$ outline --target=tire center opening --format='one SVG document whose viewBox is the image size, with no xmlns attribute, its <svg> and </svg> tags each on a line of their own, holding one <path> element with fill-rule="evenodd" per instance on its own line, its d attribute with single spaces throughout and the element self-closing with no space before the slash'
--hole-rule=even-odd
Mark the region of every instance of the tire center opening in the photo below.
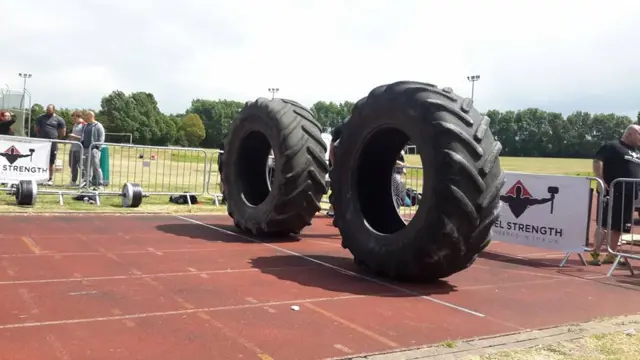
<svg viewBox="0 0 640 360">
<path fill-rule="evenodd" d="M 264 202 L 270 192 L 271 187 L 269 177 L 272 177 L 273 172 L 269 170 L 268 160 L 272 149 L 271 145 L 267 137 L 262 133 L 258 131 L 251 131 L 241 140 L 236 159 L 238 174 L 237 178 L 240 183 L 234 185 L 239 186 L 243 198 L 246 203 L 251 206 L 257 206 Z"/>
<path fill-rule="evenodd" d="M 360 210 L 366 223 L 370 229 L 382 234 L 393 234 L 403 229 L 411 218 L 406 214 L 412 212 L 418 199 L 410 199 L 406 194 L 409 187 L 421 192 L 422 174 L 420 167 L 407 167 L 397 166 L 397 161 L 401 159 L 400 155 L 410 139 L 406 133 L 399 129 L 391 127 L 385 127 L 377 130 L 367 137 L 356 161 L 355 192 Z M 403 154 L 405 165 L 408 161 L 408 154 Z"/>
</svg>

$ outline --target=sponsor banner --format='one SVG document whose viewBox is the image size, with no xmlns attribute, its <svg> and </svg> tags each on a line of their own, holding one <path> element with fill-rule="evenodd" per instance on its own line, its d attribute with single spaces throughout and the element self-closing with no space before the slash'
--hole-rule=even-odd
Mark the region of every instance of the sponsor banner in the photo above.
<svg viewBox="0 0 640 360">
<path fill-rule="evenodd" d="M 589 210 L 589 196 L 590 180 L 584 177 L 534 174 L 509 172 L 505 172 L 506 181 L 501 193 L 500 199 L 502 203 L 500 218 L 494 223 L 492 239 L 515 244 L 568 252 L 582 252 L 585 239 L 587 235 L 587 226 Z"/>
<path fill-rule="evenodd" d="M 49 178 L 49 167 L 51 146 L 51 142 L 45 140 L 25 138 L 0 137 L 0 182 L 16 182 L 23 180 L 47 181 Z"/>
</svg>

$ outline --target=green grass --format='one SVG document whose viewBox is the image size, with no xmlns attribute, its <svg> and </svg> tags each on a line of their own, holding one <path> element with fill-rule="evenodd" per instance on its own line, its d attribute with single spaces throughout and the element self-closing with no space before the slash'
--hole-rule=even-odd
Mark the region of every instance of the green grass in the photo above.
<svg viewBox="0 0 640 360">
<path fill-rule="evenodd" d="M 591 169 L 592 159 L 547 158 L 514 157 L 501 157 L 500 162 L 503 170 L 508 171 L 524 172 L 542 174 L 566 175 L 585 176 L 592 176 L 593 174 Z M 419 155 L 406 155 L 405 158 L 408 164 L 412 166 L 416 166 L 420 167 L 421 163 Z"/>
<path fill-rule="evenodd" d="M 178 205 L 168 202 L 169 195 L 156 195 L 144 198 L 141 206 L 137 208 L 121 208 L 121 198 L 114 196 L 100 196 L 101 205 L 91 204 L 73 199 L 74 195 L 67 195 L 63 196 L 63 205 L 59 205 L 59 196 L 39 193 L 36 206 L 17 206 L 14 197 L 3 193 L 0 196 L 0 213 L 30 213 L 63 212 L 97 212 L 120 213 L 169 213 L 173 214 L 182 213 L 215 213 L 219 212 L 226 213 L 226 207 L 216 207 L 213 203 L 211 197 L 198 197 L 199 203 L 191 206 L 185 205 Z"/>
</svg>

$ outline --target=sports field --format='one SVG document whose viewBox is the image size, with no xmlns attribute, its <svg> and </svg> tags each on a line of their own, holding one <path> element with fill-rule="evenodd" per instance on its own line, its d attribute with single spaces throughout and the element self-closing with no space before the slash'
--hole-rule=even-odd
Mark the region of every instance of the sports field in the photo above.
<svg viewBox="0 0 640 360">
<path fill-rule="evenodd" d="M 109 149 L 110 183 L 106 190 L 119 192 L 125 182 L 140 183 L 145 191 L 153 193 L 149 198 L 145 198 L 141 207 L 137 209 L 127 209 L 128 212 L 216 212 L 225 211 L 224 207 L 215 207 L 210 194 L 219 193 L 219 175 L 217 171 L 217 151 L 210 149 L 176 149 L 141 147 L 135 145 L 131 147 L 125 146 L 114 146 Z M 547 174 L 583 176 L 591 175 L 591 159 L 529 158 L 502 157 L 501 162 L 503 170 Z M 15 206 L 15 199 L 5 195 L 0 195 L 0 212 L 69 210 L 82 211 L 123 211 L 120 207 L 120 199 L 115 197 L 103 197 L 101 207 L 73 200 L 71 195 L 65 196 L 65 205 L 60 206 L 58 196 L 39 196 L 37 207 L 20 209 Z M 61 146 L 58 156 L 60 168 L 55 172 L 55 187 L 46 189 L 57 189 L 73 191 L 68 185 L 71 181 L 68 160 L 69 147 Z M 410 167 L 404 177 L 406 186 L 420 191 L 423 173 L 418 155 L 406 155 L 406 160 Z M 184 192 L 201 193 L 205 194 L 199 197 L 200 204 L 190 208 L 184 205 L 175 205 L 168 202 L 169 193 L 180 193 Z"/>
</svg>

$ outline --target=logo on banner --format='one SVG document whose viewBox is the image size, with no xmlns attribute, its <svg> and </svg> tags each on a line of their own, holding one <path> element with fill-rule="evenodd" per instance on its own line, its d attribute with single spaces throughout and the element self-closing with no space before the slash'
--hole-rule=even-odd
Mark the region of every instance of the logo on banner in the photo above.
<svg viewBox="0 0 640 360">
<path fill-rule="evenodd" d="M 517 180 L 505 194 L 500 196 L 500 200 L 507 205 L 510 211 L 514 216 L 517 219 L 524 214 L 527 209 L 534 206 L 546 204 L 551 202 L 550 210 L 550 214 L 553 214 L 553 202 L 555 199 L 555 195 L 559 193 L 559 188 L 555 186 L 548 187 L 547 192 L 548 190 L 549 197 L 545 198 L 535 198 L 521 181 Z"/>
<path fill-rule="evenodd" d="M 517 180 L 504 194 L 500 196 L 500 200 L 506 205 L 516 221 L 510 221 L 506 219 L 500 219 L 493 225 L 506 236 L 517 237 L 523 236 L 527 240 L 532 240 L 545 242 L 556 241 L 552 238 L 560 239 L 563 235 L 563 228 L 552 226 L 547 226 L 548 221 L 547 216 L 553 217 L 554 203 L 556 196 L 559 192 L 559 186 L 547 186 L 547 196 L 534 196 L 521 180 Z M 549 203 L 549 215 L 542 217 L 540 212 L 533 216 L 522 216 L 531 208 L 545 205 Z"/>
<path fill-rule="evenodd" d="M 49 167 L 48 166 L 49 159 L 50 143 L 44 142 L 37 143 L 35 142 L 28 143 L 19 141 L 12 141 L 0 140 L 0 180 L 5 181 L 14 181 L 31 179 L 34 180 L 42 180 L 48 176 Z"/>
<path fill-rule="evenodd" d="M 18 161 L 18 159 L 29 157 L 31 162 L 32 162 L 33 158 L 33 154 L 36 150 L 31 148 L 29 150 L 29 154 L 23 154 L 14 146 L 12 145 L 8 148 L 4 151 L 5 152 L 0 153 L 0 156 L 4 157 L 10 165 L 12 165 Z"/>
</svg>

